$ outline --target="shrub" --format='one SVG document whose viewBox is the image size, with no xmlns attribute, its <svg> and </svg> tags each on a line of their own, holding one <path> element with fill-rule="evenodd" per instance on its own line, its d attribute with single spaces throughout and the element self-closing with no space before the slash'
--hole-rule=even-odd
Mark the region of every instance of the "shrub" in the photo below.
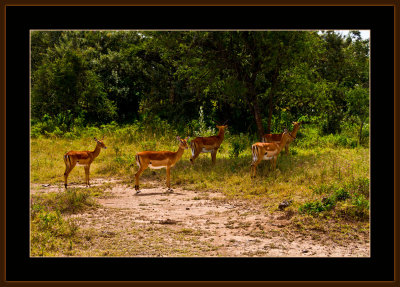
<svg viewBox="0 0 400 287">
<path fill-rule="evenodd" d="M 334 193 L 333 196 L 335 200 L 336 201 L 343 201 L 351 197 L 348 191 L 347 191 L 342 188 L 337 189 Z"/>
<path fill-rule="evenodd" d="M 363 195 L 364 197 L 369 198 L 370 182 L 369 178 L 366 178 L 360 177 L 346 184 L 346 189 L 350 190 L 353 193 L 358 193 Z"/>
<path fill-rule="evenodd" d="M 302 213 L 306 213 L 312 215 L 314 215 L 323 211 L 327 211 L 330 210 L 335 207 L 335 202 L 333 198 L 325 198 L 320 201 L 308 202 L 304 204 L 299 207 L 299 212 Z"/>
<path fill-rule="evenodd" d="M 237 158 L 241 152 L 243 152 L 250 144 L 248 138 L 249 140 L 249 137 L 244 135 L 241 132 L 239 136 L 235 135 L 229 137 L 229 141 L 231 145 L 231 148 L 229 152 L 229 157 L 232 158 Z"/>
</svg>

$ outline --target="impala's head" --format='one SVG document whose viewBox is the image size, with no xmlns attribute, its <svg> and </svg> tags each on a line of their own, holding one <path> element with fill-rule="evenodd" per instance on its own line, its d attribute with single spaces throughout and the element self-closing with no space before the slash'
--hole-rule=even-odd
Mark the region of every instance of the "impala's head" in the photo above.
<svg viewBox="0 0 400 287">
<path fill-rule="evenodd" d="M 107 148 L 104 143 L 103 141 L 104 137 L 103 135 L 103 138 L 100 140 L 99 140 L 95 137 L 94 136 L 94 140 L 98 143 L 96 144 L 102 148 L 106 149 Z"/>
<path fill-rule="evenodd" d="M 179 143 L 179 147 L 183 149 L 188 149 L 187 139 L 188 141 L 189 137 L 189 135 L 186 139 L 182 139 L 178 136 L 177 135 L 177 140 L 181 141 Z"/>
<path fill-rule="evenodd" d="M 228 128 L 227 122 L 229 121 L 227 120 L 222 124 L 221 124 L 217 122 L 218 124 L 216 126 L 220 132 L 222 129 L 223 131 Z"/>
<path fill-rule="evenodd" d="M 283 134 L 282 133 L 282 138 L 285 137 L 290 137 L 290 135 L 287 129 L 285 127 Z"/>
<path fill-rule="evenodd" d="M 220 129 L 224 130 L 228 128 L 228 125 L 217 125 L 215 126 L 219 129 L 217 130 L 222 130 Z"/>
<path fill-rule="evenodd" d="M 296 126 L 299 126 L 303 123 L 301 122 L 293 122 L 293 124 L 296 128 Z"/>
</svg>

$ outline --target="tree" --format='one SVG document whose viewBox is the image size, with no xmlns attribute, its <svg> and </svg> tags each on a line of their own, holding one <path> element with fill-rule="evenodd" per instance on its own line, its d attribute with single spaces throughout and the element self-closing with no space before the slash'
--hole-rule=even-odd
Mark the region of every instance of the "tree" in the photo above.
<svg viewBox="0 0 400 287">
<path fill-rule="evenodd" d="M 101 123 L 108 122 L 114 118 L 116 114 L 116 110 L 113 102 L 109 99 L 104 91 L 104 87 L 103 83 L 95 72 L 90 69 L 87 54 L 91 50 L 81 49 L 77 46 L 77 36 L 74 32 L 63 34 L 60 38 L 60 42 L 54 45 L 54 49 L 49 49 L 42 64 L 33 74 L 35 82 L 32 86 L 32 118 L 38 118 L 42 117 L 46 114 L 52 117 L 59 117 L 63 118 L 68 129 L 72 126 L 73 120 L 80 117 L 90 123 L 96 122 Z"/>
<path fill-rule="evenodd" d="M 369 117 L 369 90 L 358 85 L 351 89 L 346 92 L 347 108 L 348 106 L 347 114 L 350 119 L 355 119 L 359 126 L 359 130 L 358 134 L 359 144 L 363 143 L 362 142 L 362 133 L 363 127 Z"/>
<path fill-rule="evenodd" d="M 312 64 L 318 51 L 316 47 L 319 43 L 317 34 L 313 32 L 284 32 L 268 31 L 256 32 L 252 31 L 206 32 L 197 31 L 186 33 L 164 33 L 158 36 L 159 46 L 164 45 L 168 51 L 164 54 L 176 68 L 175 75 L 188 80 L 193 92 L 197 95 L 205 96 L 225 105 L 235 106 L 237 110 L 245 105 L 252 116 L 256 127 L 257 133 L 260 138 L 264 134 L 263 117 L 268 114 L 267 131 L 270 131 L 272 115 L 277 102 L 288 94 L 282 93 L 283 87 L 280 82 L 282 73 L 305 62 Z M 176 48 L 169 49 L 171 46 Z"/>
</svg>

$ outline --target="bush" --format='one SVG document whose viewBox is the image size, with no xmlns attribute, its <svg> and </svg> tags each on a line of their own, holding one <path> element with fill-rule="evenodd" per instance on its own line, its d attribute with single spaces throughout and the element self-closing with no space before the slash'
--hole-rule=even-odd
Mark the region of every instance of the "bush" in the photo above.
<svg viewBox="0 0 400 287">
<path fill-rule="evenodd" d="M 357 133 L 353 129 L 347 128 L 343 133 L 337 134 L 325 134 L 321 132 L 318 128 L 310 126 L 304 126 L 300 128 L 298 133 L 297 138 L 294 142 L 296 145 L 302 148 L 308 148 L 306 149 L 317 147 L 323 148 L 325 147 L 334 148 L 338 147 L 349 148 L 356 148 L 358 145 Z"/>
<path fill-rule="evenodd" d="M 230 136 L 228 141 L 230 142 L 231 146 L 231 148 L 229 152 L 229 157 L 232 158 L 237 158 L 241 152 L 243 152 L 246 148 L 250 146 L 249 138 L 250 137 L 241 133 L 240 134 L 239 136 L 235 135 Z"/>
<path fill-rule="evenodd" d="M 347 191 L 342 188 L 337 189 L 334 193 L 333 196 L 335 200 L 336 201 L 343 201 L 351 197 L 348 191 Z"/>
<path fill-rule="evenodd" d="M 305 203 L 299 207 L 299 212 L 309 214 L 314 216 L 321 212 L 331 210 L 336 206 L 338 202 L 346 201 L 346 203 L 336 212 L 341 216 L 353 218 L 368 219 L 369 217 L 369 202 L 368 198 L 369 194 L 369 178 L 360 178 L 352 182 L 346 183 L 342 187 L 338 187 L 336 184 L 322 185 L 314 189 L 312 193 L 319 194 L 332 194 L 328 197 L 325 197 L 321 200 Z"/>
<path fill-rule="evenodd" d="M 350 190 L 352 193 L 357 194 L 362 194 L 364 197 L 369 198 L 370 182 L 369 178 L 364 178 L 360 177 L 346 184 L 346 189 Z"/>
<path fill-rule="evenodd" d="M 312 215 L 314 215 L 323 211 L 327 211 L 330 210 L 335 207 L 335 201 L 331 198 L 325 198 L 320 201 L 308 202 L 304 204 L 299 207 L 299 212 L 302 213 L 306 213 Z"/>
</svg>

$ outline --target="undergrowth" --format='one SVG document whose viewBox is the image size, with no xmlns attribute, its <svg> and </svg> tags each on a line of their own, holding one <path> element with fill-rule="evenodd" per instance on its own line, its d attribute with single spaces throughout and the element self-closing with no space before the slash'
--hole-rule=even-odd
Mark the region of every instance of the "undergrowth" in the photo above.
<svg viewBox="0 0 400 287">
<path fill-rule="evenodd" d="M 181 159 L 171 171 L 171 185 L 182 189 L 224 193 L 229 198 L 256 200 L 264 204 L 266 212 L 281 212 L 291 214 L 291 220 L 295 226 L 303 226 L 307 231 L 320 230 L 319 226 L 324 224 L 324 232 L 330 232 L 328 227 L 339 224 L 362 224 L 363 230 L 369 228 L 369 148 L 355 145 L 350 137 L 344 140 L 345 135 L 321 136 L 311 128 L 301 127 L 296 139 L 290 146 L 289 156 L 279 154 L 276 171 L 272 171 L 266 161 L 258 165 L 256 179 L 250 179 L 251 145 L 257 139 L 247 134 L 234 135 L 228 130 L 217 155 L 216 165 L 212 166 L 210 154 L 201 154 L 192 166 L 189 160 L 190 149 L 185 151 Z M 62 135 L 50 134 L 44 136 L 39 133 L 31 135 L 31 183 L 48 183 L 63 187 L 63 175 L 65 168 L 62 155 L 70 150 L 94 150 L 96 142 L 92 138 L 105 136 L 104 142 L 108 149 L 102 150 L 91 166 L 90 179 L 117 177 L 134 186 L 134 175 L 138 168 L 135 162 L 136 153 L 145 150 L 167 150 L 174 151 L 178 149 L 177 135 L 183 137 L 190 136 L 189 142 L 195 138 L 194 134 L 179 134 L 167 125 L 160 125 L 154 129 L 147 129 L 141 124 L 121 126 L 111 124 L 98 127 L 88 127 Z M 31 214 L 31 232 L 32 254 L 45 257 L 48 251 L 60 248 L 73 254 L 73 246 L 79 224 L 71 219 L 67 219 L 69 214 L 79 213 L 89 208 L 96 208 L 95 196 L 103 191 L 93 188 L 84 189 L 74 188 L 58 193 L 32 195 Z M 165 186 L 165 169 L 153 170 L 147 169 L 141 177 L 156 182 L 161 186 Z M 70 174 L 68 179 L 70 183 L 83 183 L 85 178 L 84 168 L 77 166 Z M 283 211 L 277 207 L 285 200 L 291 200 L 292 205 Z"/>
</svg>

